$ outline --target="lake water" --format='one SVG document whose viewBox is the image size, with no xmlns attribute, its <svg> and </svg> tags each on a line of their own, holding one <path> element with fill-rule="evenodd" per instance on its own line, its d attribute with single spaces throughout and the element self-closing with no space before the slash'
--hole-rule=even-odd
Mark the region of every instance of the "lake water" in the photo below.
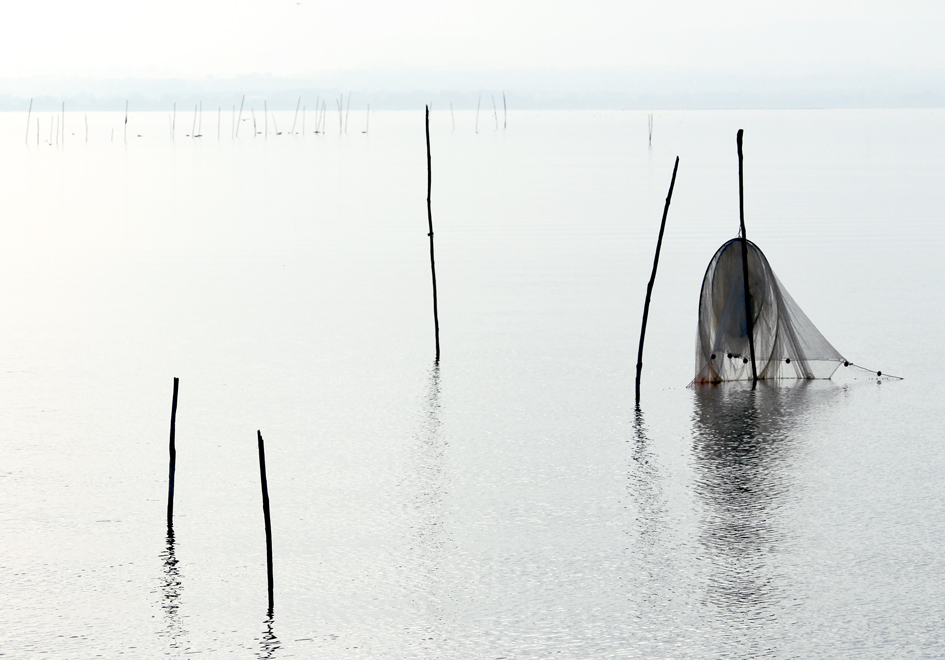
<svg viewBox="0 0 945 660">
<path fill-rule="evenodd" d="M 54 115 L 17 113 L 0 114 L 0 442 L 1 654 L 6 657 L 473 658 L 935 658 L 945 656 L 945 470 L 941 327 L 945 286 L 945 110 L 655 112 L 652 147 L 648 145 L 646 112 L 510 112 L 508 118 L 458 113 L 432 112 L 433 193 L 442 358 L 435 367 L 426 210 L 424 113 L 374 112 L 366 135 L 363 114 L 352 114 L 345 135 L 330 114 L 327 134 L 290 135 L 292 112 L 275 113 L 282 135 L 244 121 L 235 140 L 229 114 L 203 113 L 200 139 L 188 137 L 193 117 L 180 115 L 172 142 L 166 113 L 131 113 L 97 114 L 65 113 L 66 138 L 56 145 Z M 686 388 L 693 376 L 697 295 L 708 259 L 738 228 L 736 129 L 745 128 L 746 227 L 800 307 L 848 360 L 905 378 L 897 382 L 842 368 L 832 381 Z M 634 408 L 633 385 L 639 324 L 663 204 L 676 155 L 680 163 L 649 320 L 641 408 Z M 275 612 L 267 617 L 265 548 L 256 443 L 257 428 L 266 440 L 274 544 Z M 175 541 L 166 540 L 167 449 L 172 380 L 180 376 Z"/>
</svg>

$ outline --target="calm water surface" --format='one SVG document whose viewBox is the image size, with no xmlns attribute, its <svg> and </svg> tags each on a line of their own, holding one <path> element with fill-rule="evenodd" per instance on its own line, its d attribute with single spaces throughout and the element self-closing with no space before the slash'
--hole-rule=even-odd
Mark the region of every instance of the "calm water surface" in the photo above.
<svg viewBox="0 0 945 660">
<path fill-rule="evenodd" d="M 472 658 L 936 658 L 945 655 L 945 469 L 941 331 L 945 285 L 945 111 L 656 112 L 652 147 L 648 147 L 646 112 L 511 112 L 506 131 L 468 113 L 433 113 L 434 212 L 443 357 L 434 365 L 425 197 L 423 113 L 374 113 L 367 135 L 349 125 L 349 134 L 253 135 L 245 121 L 233 140 L 230 119 L 205 112 L 201 138 L 189 138 L 181 117 L 172 142 L 165 113 L 132 113 L 124 139 L 123 113 L 88 114 L 66 113 L 66 139 L 48 144 L 51 114 L 40 113 L 40 145 L 23 112 L 0 115 L 0 346 L 1 653 L 7 657 Z M 697 296 L 706 263 L 738 227 L 736 129 L 745 128 L 747 230 L 806 314 L 850 361 L 906 377 L 893 382 L 842 369 L 832 381 L 686 389 L 693 375 Z M 676 155 L 681 159 L 650 316 L 641 408 L 632 405 L 638 326 L 663 202 Z M 275 613 L 267 617 L 265 555 L 255 430 L 266 438 L 275 556 Z M 167 437 L 173 376 L 181 377 L 175 537 L 166 539 Z"/>
</svg>

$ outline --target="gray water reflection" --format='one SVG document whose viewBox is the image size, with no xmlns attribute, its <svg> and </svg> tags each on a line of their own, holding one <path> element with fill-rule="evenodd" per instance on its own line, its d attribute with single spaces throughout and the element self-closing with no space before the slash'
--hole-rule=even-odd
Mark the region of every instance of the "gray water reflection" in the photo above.
<svg viewBox="0 0 945 660">
<path fill-rule="evenodd" d="M 440 366 L 435 362 L 430 371 L 428 387 L 422 403 L 420 425 L 411 454 L 413 471 L 412 485 L 414 494 L 411 500 L 413 540 L 411 544 L 411 554 L 416 563 L 415 574 L 417 582 L 414 586 L 417 606 L 420 614 L 419 647 L 434 656 L 445 643 L 448 613 L 452 610 L 449 603 L 450 593 L 444 571 L 453 544 L 447 526 L 446 496 L 448 492 L 449 481 L 444 464 L 448 444 L 442 431 L 440 395 Z"/>
<path fill-rule="evenodd" d="M 694 387 L 693 448 L 695 475 L 694 490 L 702 510 L 699 537 L 700 553 L 706 564 L 704 607 L 713 629 L 726 631 L 724 639 L 739 646 L 741 657 L 772 657 L 771 640 L 776 634 L 773 625 L 799 598 L 784 570 L 782 558 L 790 551 L 793 541 L 789 511 L 799 486 L 798 458 L 803 452 L 803 428 L 812 410 L 834 395 L 835 387 L 814 387 L 804 380 L 790 385 L 761 383 L 754 388 L 736 383 Z"/>
<path fill-rule="evenodd" d="M 668 522 L 669 512 L 663 487 L 664 477 L 647 430 L 642 409 L 638 405 L 635 410 L 631 456 L 632 462 L 628 471 L 630 499 L 635 505 L 637 513 L 635 528 L 632 533 L 636 534 L 637 544 L 634 557 L 639 561 L 642 574 L 640 597 L 646 607 L 656 606 L 661 610 L 665 595 L 661 576 L 664 572 L 666 563 L 673 559 L 665 548 L 666 527 Z"/>
<path fill-rule="evenodd" d="M 163 571 L 161 581 L 161 607 L 163 611 L 165 630 L 161 632 L 168 638 L 169 655 L 179 654 L 188 650 L 186 639 L 187 632 L 183 627 L 182 619 L 180 611 L 182 590 L 182 583 L 175 551 L 176 542 L 172 528 L 169 528 L 166 538 L 166 546 L 159 556 L 163 563 Z"/>
<path fill-rule="evenodd" d="M 273 632 L 274 617 L 271 611 L 264 622 L 264 630 L 260 639 L 260 649 L 256 656 L 261 660 L 272 660 L 275 656 L 276 651 L 281 647 L 281 643 Z"/>
</svg>

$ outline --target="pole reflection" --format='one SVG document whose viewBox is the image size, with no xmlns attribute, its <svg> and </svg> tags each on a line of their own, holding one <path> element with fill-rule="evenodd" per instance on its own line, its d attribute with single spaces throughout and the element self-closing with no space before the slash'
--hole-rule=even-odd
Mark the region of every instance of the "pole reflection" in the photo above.
<svg viewBox="0 0 945 660">
<path fill-rule="evenodd" d="M 448 610 L 449 591 L 444 584 L 443 568 L 452 542 L 447 526 L 446 497 L 448 490 L 448 476 L 444 467 L 447 445 L 442 428 L 440 394 L 440 366 L 434 362 L 429 375 L 429 386 L 423 400 L 421 422 L 412 454 L 414 466 L 412 507 L 416 516 L 412 525 L 416 537 L 411 551 L 416 563 L 416 587 L 424 621 L 419 645 L 433 656 L 443 639 Z"/>
<path fill-rule="evenodd" d="M 180 611 L 182 592 L 182 583 L 175 551 L 176 542 L 172 526 L 168 527 L 165 549 L 159 555 L 163 565 L 163 571 L 161 581 L 161 606 L 164 616 L 165 629 L 164 634 L 169 639 L 169 648 L 171 652 L 180 652 L 186 650 L 186 630 L 184 630 Z"/>
<path fill-rule="evenodd" d="M 272 660 L 275 656 L 277 650 L 281 647 L 281 643 L 274 633 L 273 627 L 274 625 L 274 613 L 269 609 L 267 617 L 264 621 L 264 630 L 260 638 L 260 649 L 256 656 L 261 660 Z"/>
<path fill-rule="evenodd" d="M 648 434 L 642 409 L 638 404 L 635 409 L 631 455 L 632 461 L 628 472 L 630 499 L 636 506 L 637 512 L 635 531 L 639 544 L 635 554 L 645 568 L 645 574 L 654 577 L 659 571 L 659 567 L 669 558 L 660 549 L 667 521 L 668 511 L 663 486 L 664 476 L 661 471 L 657 457 L 652 448 L 652 441 Z M 653 580 L 646 580 L 654 583 L 651 588 L 646 588 L 645 582 L 643 592 L 647 601 L 655 598 L 661 591 Z"/>
</svg>

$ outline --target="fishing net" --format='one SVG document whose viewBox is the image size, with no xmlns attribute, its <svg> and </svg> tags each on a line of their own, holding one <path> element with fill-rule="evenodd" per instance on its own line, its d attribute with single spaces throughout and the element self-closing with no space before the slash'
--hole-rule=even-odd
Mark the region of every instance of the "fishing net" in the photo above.
<svg viewBox="0 0 945 660">
<path fill-rule="evenodd" d="M 747 241 L 748 275 L 756 369 L 759 379 L 797 378 L 808 379 L 828 379 L 845 360 L 815 327 L 778 280 L 761 250 L 751 242 Z M 696 375 L 693 383 L 711 383 L 752 379 L 746 312 L 741 238 L 726 242 L 715 254 L 709 264 L 704 278 L 700 297 L 698 330 L 696 344 Z"/>
</svg>

